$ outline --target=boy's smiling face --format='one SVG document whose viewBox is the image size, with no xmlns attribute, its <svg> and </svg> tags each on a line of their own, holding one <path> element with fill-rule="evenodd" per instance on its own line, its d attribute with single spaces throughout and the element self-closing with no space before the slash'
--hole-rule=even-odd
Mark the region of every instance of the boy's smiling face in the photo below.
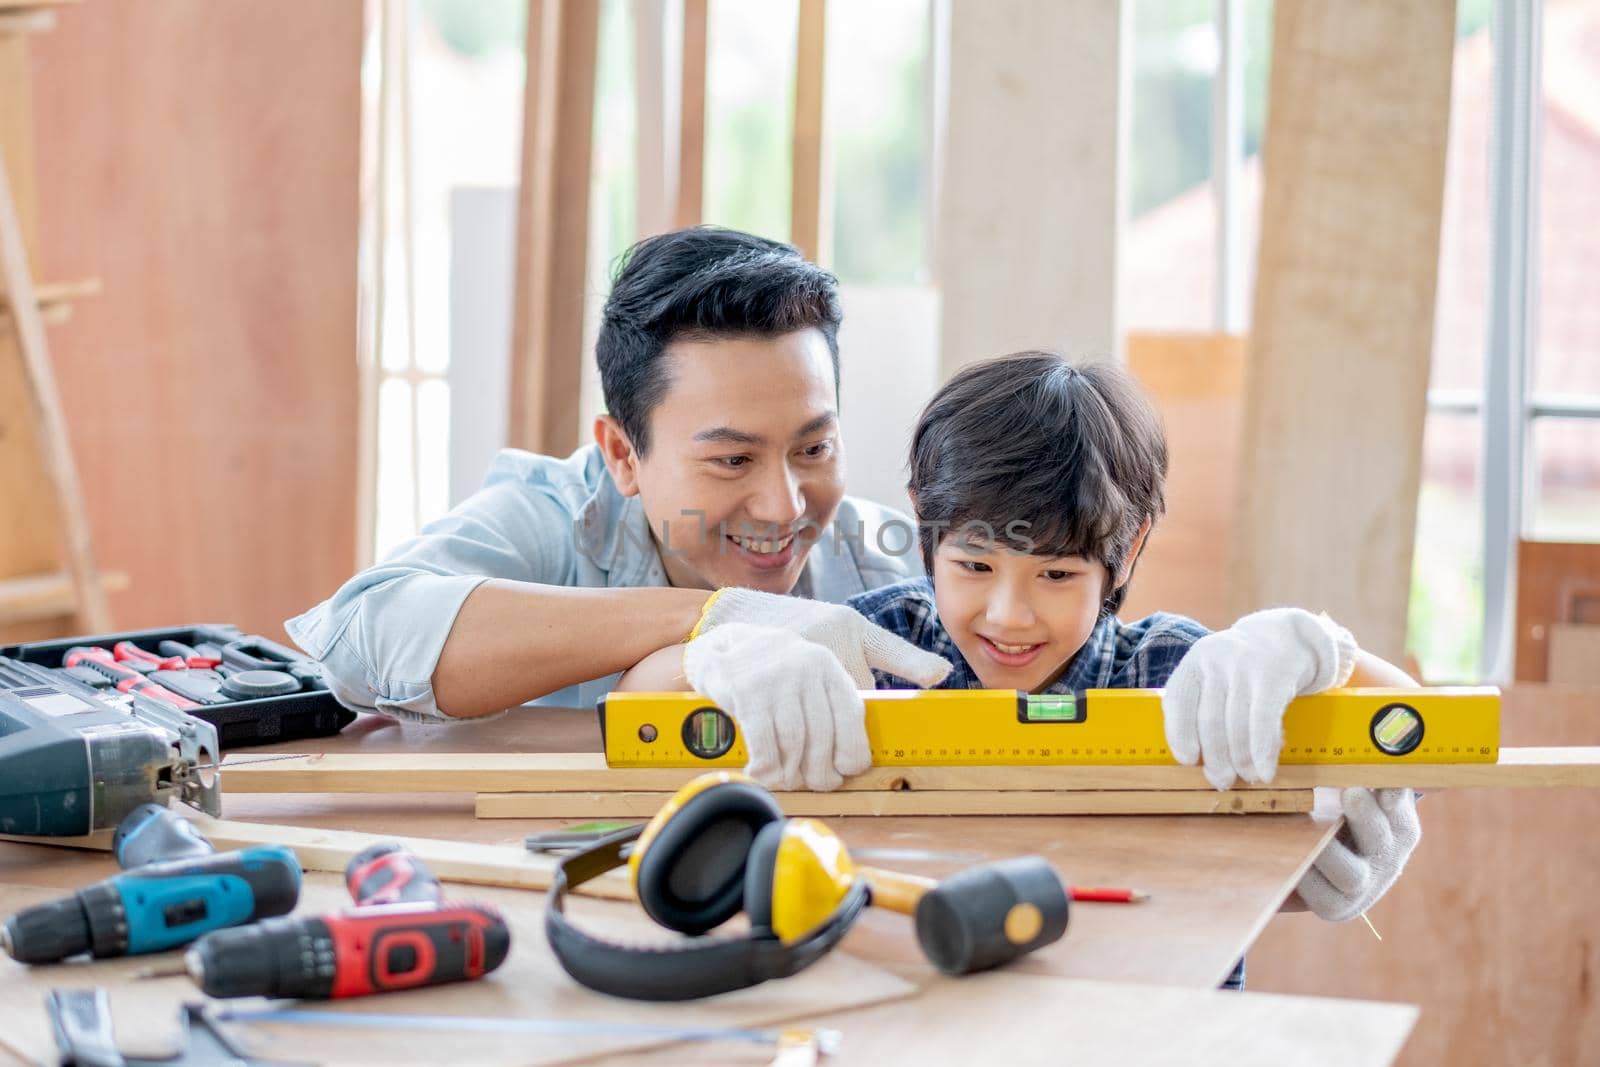
<svg viewBox="0 0 1600 1067">
<path fill-rule="evenodd" d="M 934 553 L 932 576 L 939 619 L 985 688 L 1013 689 L 1036 692 L 1055 682 L 1092 633 L 1110 589 L 1106 567 L 1084 556 L 1048 557 L 1023 553 L 1002 545 L 945 537 Z M 1149 524 L 1140 529 L 1127 560 L 1136 558 Z M 1129 564 L 1125 564 L 1116 582 L 1125 582 Z"/>
</svg>

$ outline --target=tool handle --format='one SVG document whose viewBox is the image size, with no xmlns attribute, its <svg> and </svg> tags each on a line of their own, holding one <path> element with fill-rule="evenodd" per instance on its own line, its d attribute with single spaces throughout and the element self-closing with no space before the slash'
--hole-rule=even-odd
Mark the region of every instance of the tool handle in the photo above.
<svg viewBox="0 0 1600 1067">
<path fill-rule="evenodd" d="M 869 867 L 857 867 L 857 874 L 867 879 L 871 889 L 871 905 L 909 916 L 915 914 L 918 903 L 926 893 L 936 888 L 938 884 L 934 879 Z"/>
<path fill-rule="evenodd" d="M 345 871 L 346 884 L 352 898 L 357 905 L 389 904 L 407 902 L 439 902 L 444 894 L 438 878 L 418 859 L 396 842 L 381 842 L 365 849 L 352 858 Z"/>
<path fill-rule="evenodd" d="M 301 869 L 293 852 L 285 846 L 270 845 L 135 868 L 112 879 L 120 892 L 128 934 L 127 955 L 159 951 L 188 943 L 212 931 L 285 914 L 297 904 L 301 882 Z"/>
<path fill-rule="evenodd" d="M 125 870 L 161 862 L 214 854 L 215 848 L 193 823 L 161 805 L 146 803 L 134 809 L 119 825 L 113 837 L 112 850 L 117 863 Z"/>
<path fill-rule="evenodd" d="M 250 649 L 255 647 L 253 638 L 246 637 L 232 641 L 221 647 L 220 654 L 223 663 L 241 670 L 280 670 L 282 665 L 280 660 L 264 658 L 251 654 Z"/>
<path fill-rule="evenodd" d="M 86 952 L 97 958 L 112 958 L 160 951 L 184 944 L 212 931 L 291 911 L 298 899 L 301 871 L 292 851 L 282 846 L 261 846 L 250 849 L 145 865 L 79 889 L 73 895 L 27 907 L 7 919 L 0 939 L 9 955 L 23 963 L 51 963 Z"/>
<path fill-rule="evenodd" d="M 202 707 L 199 703 L 189 699 L 160 684 L 151 681 L 139 675 L 129 678 L 125 678 L 117 683 L 116 688 L 124 693 L 137 693 L 179 709 L 187 711 Z"/>
<path fill-rule="evenodd" d="M 117 662 L 109 650 L 96 646 L 76 646 L 69 649 L 63 660 L 63 665 L 67 667 L 82 667 L 95 671 L 117 683 L 129 682 L 142 680 L 143 675 Z"/>
<path fill-rule="evenodd" d="M 201 704 L 218 704 L 228 702 L 229 698 L 221 693 L 222 676 L 213 670 L 204 668 L 190 668 L 181 670 L 166 670 L 154 672 L 150 677 L 151 681 L 185 698 Z"/>
<path fill-rule="evenodd" d="M 165 640 L 158 643 L 158 650 L 163 656 L 180 658 L 188 668 L 199 669 L 214 669 L 222 663 L 220 657 L 206 656 L 193 647 L 176 641 Z"/>
<path fill-rule="evenodd" d="M 509 949 L 510 931 L 498 911 L 484 904 L 395 905 L 378 908 L 359 908 L 325 918 L 337 948 L 335 956 L 337 964 L 331 996 L 339 998 L 478 978 L 501 965 Z M 394 914 L 381 914 L 393 908 Z"/>
<path fill-rule="evenodd" d="M 217 659 L 219 664 L 226 664 L 226 661 L 222 655 L 221 647 L 213 642 L 201 642 L 194 646 L 198 654 L 204 657 Z"/>
<path fill-rule="evenodd" d="M 181 657 L 165 657 L 157 656 L 129 641 L 120 641 L 113 646 L 113 653 L 116 660 L 127 663 L 144 665 L 146 673 L 153 670 L 180 669 L 186 665 Z"/>
<path fill-rule="evenodd" d="M 107 990 L 103 986 L 84 989 L 51 989 L 47 996 L 47 1008 L 58 1050 L 63 1064 L 115 1064 L 125 1062 L 116 1045 Z"/>
<path fill-rule="evenodd" d="M 246 648 L 269 659 L 288 664 L 300 664 L 308 658 L 301 652 L 261 635 L 251 633 L 234 643 L 242 648 Z"/>
</svg>

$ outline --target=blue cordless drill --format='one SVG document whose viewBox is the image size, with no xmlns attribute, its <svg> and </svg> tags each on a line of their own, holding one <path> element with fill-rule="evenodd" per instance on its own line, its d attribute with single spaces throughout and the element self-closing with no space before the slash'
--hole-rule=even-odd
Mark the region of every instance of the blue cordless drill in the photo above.
<svg viewBox="0 0 1600 1067">
<path fill-rule="evenodd" d="M 82 889 L 68 897 L 29 907 L 10 917 L 0 928 L 0 948 L 22 963 L 51 963 L 85 952 L 100 958 L 158 952 L 189 942 L 211 931 L 290 912 L 297 902 L 302 871 L 292 851 L 284 846 L 261 846 L 218 854 L 192 823 L 161 806 L 146 803 L 129 814 L 117 828 L 112 850 L 124 872 Z"/>
</svg>

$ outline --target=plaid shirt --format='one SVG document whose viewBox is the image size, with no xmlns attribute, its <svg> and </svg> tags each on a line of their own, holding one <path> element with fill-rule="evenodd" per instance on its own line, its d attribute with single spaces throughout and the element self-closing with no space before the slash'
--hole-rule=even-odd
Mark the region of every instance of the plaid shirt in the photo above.
<svg viewBox="0 0 1600 1067">
<path fill-rule="evenodd" d="M 1063 673 L 1045 692 L 1066 693 L 1095 688 L 1163 688 L 1185 653 L 1209 631 L 1197 622 L 1176 614 L 1158 613 L 1130 624 L 1109 615 L 1099 620 L 1087 640 Z M 921 577 L 852 596 L 846 603 L 870 620 L 922 649 L 947 659 L 955 668 L 937 688 L 984 688 L 976 673 L 966 661 L 937 616 L 931 580 Z M 1240 992 L 1245 988 L 1246 966 L 1242 958 L 1221 988 Z M 873 671 L 878 688 L 908 688 L 910 684 L 883 672 Z"/>
<path fill-rule="evenodd" d="M 1096 688 L 1162 688 L 1190 647 L 1209 632 L 1200 623 L 1176 614 L 1158 613 L 1136 622 L 1123 623 L 1112 615 L 1099 620 L 1084 645 L 1047 693 L 1067 693 Z M 874 623 L 953 664 L 954 670 L 937 688 L 959 689 L 984 687 L 938 618 L 930 579 L 919 577 L 853 596 L 846 603 Z M 908 682 L 875 670 L 877 688 L 909 688 Z"/>
</svg>

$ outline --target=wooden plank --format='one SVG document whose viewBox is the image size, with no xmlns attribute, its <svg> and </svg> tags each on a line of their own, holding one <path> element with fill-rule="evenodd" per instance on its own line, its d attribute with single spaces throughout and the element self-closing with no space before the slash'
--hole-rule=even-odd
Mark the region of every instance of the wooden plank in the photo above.
<svg viewBox="0 0 1600 1067">
<path fill-rule="evenodd" d="M 941 291 L 939 379 L 944 380 L 965 362 L 1025 348 L 1054 347 L 1075 358 L 1109 358 L 1119 350 L 1115 285 L 1120 214 L 1119 131 L 1129 109 L 1122 92 L 1124 5 L 1094 0 L 985 0 L 949 4 L 949 84 L 944 179 L 938 205 L 936 277 Z"/>
<path fill-rule="evenodd" d="M 774 794 L 786 815 L 825 817 L 856 816 L 1033 815 L 1101 815 L 1306 813 L 1313 809 L 1312 789 L 1284 790 L 1268 789 L 1221 792 L 1214 790 L 1103 791 L 840 791 L 828 793 L 780 792 Z M 599 791 L 550 793 L 478 793 L 475 808 L 477 818 L 651 818 L 674 794 L 669 792 Z"/>
<path fill-rule="evenodd" d="M 105 632 L 111 628 L 109 605 L 98 571 L 83 487 L 68 431 L 52 359 L 32 279 L 32 270 L 4 158 L 0 158 L 0 286 L 8 295 L 10 315 L 25 367 L 23 392 L 29 406 L 61 524 L 65 544 L 66 566 L 73 588 L 75 623 L 88 632 Z"/>
<path fill-rule="evenodd" d="M 679 129 L 677 197 L 674 219 L 676 227 L 681 228 L 699 225 L 703 220 L 706 90 L 708 47 L 708 0 L 683 0 L 683 26 Z"/>
<path fill-rule="evenodd" d="M 672 791 L 701 772 L 690 768 L 608 768 L 599 753 L 415 753 L 374 755 L 343 753 L 251 762 L 253 756 L 234 756 L 223 763 L 225 793 L 267 792 L 296 793 L 552 792 L 559 793 Z M 1270 785 L 1237 787 L 1232 791 L 1302 789 L 1320 786 L 1412 787 L 1425 788 L 1600 786 L 1600 747 L 1502 748 L 1498 764 L 1282 765 Z M 877 767 L 845 781 L 843 791 L 890 792 L 919 791 L 1024 791 L 1177 790 L 1202 791 L 1210 788 L 1198 766 L 1098 766 L 936 767 Z"/>
<path fill-rule="evenodd" d="M 517 231 L 516 284 L 508 432 L 510 445 L 561 457 L 576 448 L 580 440 L 579 409 L 587 270 L 588 228 L 599 4 L 566 0 L 533 0 L 528 11 L 522 164 Z"/>
<path fill-rule="evenodd" d="M 825 244 L 829 244 L 831 213 L 826 210 L 827 192 L 825 188 L 825 134 L 826 0 L 799 0 L 792 144 L 791 223 L 790 240 L 806 258 L 818 263 L 827 262 Z"/>
<path fill-rule="evenodd" d="M 1551 628 L 1558 623 L 1600 624 L 1600 544 L 1519 541 L 1517 556 L 1517 600 L 1514 674 L 1517 681 L 1555 681 L 1549 670 Z"/>
<path fill-rule="evenodd" d="M 1361 922 L 1329 924 L 1308 915 L 1284 915 L 1273 921 L 1249 955 L 1250 987 L 1286 993 L 1341 997 L 1404 996 L 1421 1004 L 1421 1021 L 1401 1063 L 1409 1067 L 1449 1064 L 1572 1064 L 1600 1062 L 1600 1002 L 1593 985 L 1600 968 L 1600 911 L 1594 907 L 1592 887 L 1600 862 L 1600 792 L 1588 789 L 1505 792 L 1448 791 L 1425 797 L 1418 807 L 1424 836 L 1396 886 L 1368 914 L 1384 940 L 1376 941 Z M 1588 742 L 1595 737 L 1600 687 L 1525 684 L 1507 689 L 1520 706 L 1508 705 L 1503 727 L 1506 741 L 1547 746 Z"/>
<path fill-rule="evenodd" d="M 1187 615 L 1215 630 L 1230 624 L 1227 582 L 1228 546 L 1232 543 L 1244 389 L 1245 339 L 1235 334 L 1137 334 L 1127 336 L 1127 367 L 1149 393 L 1161 415 L 1166 430 L 1170 460 L 1166 492 L 1167 514 L 1157 522 L 1138 562 L 1121 616 L 1133 620 L 1160 610 Z"/>
<path fill-rule="evenodd" d="M 1265 153 L 1259 264 L 1248 364 L 1237 517 L 1230 574 L 1231 616 L 1280 603 L 1326 611 L 1354 632 L 1363 647 L 1395 663 L 1403 659 L 1434 311 L 1455 23 L 1454 0 L 1394 4 L 1379 0 L 1341 4 L 1285 3 L 1276 7 Z"/>
<path fill-rule="evenodd" d="M 129 573 L 134 593 L 113 596 L 118 625 L 139 627 L 222 619 L 281 639 L 281 622 L 326 596 L 354 571 L 357 283 L 362 15 L 361 5 L 287 0 L 274 4 L 176 3 L 155 11 L 144 4 L 100 3 L 62 11 L 57 32 L 31 40 L 36 116 L 50 131 L 38 139 L 39 277 L 104 279 L 105 295 L 77 306 L 72 323 L 52 335 L 56 365 L 103 565 Z M 53 558 L 0 576 L 38 575 L 60 569 Z M 108 382 L 115 382 L 116 405 L 103 402 Z"/>
<path fill-rule="evenodd" d="M 532 889 L 548 889 L 557 860 L 515 845 L 495 845 L 417 837 L 385 835 L 214 818 L 187 808 L 175 806 L 198 827 L 219 851 L 268 844 L 280 844 L 292 848 L 304 869 L 343 874 L 350 859 L 374 843 L 390 841 L 401 843 L 425 863 L 442 881 Z M 112 831 L 101 831 L 88 836 L 49 838 L 0 834 L 0 840 L 65 848 L 109 851 Z M 585 895 L 622 900 L 634 899 L 626 871 L 617 871 L 588 882 L 578 891 Z"/>
<path fill-rule="evenodd" d="M 49 619 L 65 618 L 73 614 L 77 601 L 69 576 L 60 573 L 23 578 L 0 580 L 0 626 Z M 107 592 L 120 592 L 128 587 L 128 579 L 125 573 L 101 571 L 99 575 L 101 586 Z"/>
</svg>

